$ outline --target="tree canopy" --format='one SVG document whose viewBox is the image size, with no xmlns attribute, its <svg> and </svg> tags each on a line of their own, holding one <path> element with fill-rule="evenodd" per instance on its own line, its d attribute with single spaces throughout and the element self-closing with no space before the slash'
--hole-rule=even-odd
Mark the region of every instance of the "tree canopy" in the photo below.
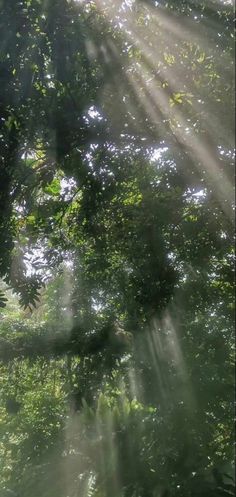
<svg viewBox="0 0 236 497">
<path fill-rule="evenodd" d="M 0 496 L 49 497 L 206 497 L 234 495 L 233 469 L 234 315 L 234 223 L 233 211 L 234 141 L 234 87 L 233 6 L 228 1 L 152 0 L 98 1 L 70 0 L 1 0 L 0 101 L 1 126 L 0 133 L 0 375 L 1 379 L 0 426 Z"/>
</svg>

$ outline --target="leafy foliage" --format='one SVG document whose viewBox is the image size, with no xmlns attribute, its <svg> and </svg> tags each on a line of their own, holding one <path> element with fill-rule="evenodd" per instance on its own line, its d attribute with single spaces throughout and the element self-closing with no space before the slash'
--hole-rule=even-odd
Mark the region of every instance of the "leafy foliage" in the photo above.
<svg viewBox="0 0 236 497">
<path fill-rule="evenodd" d="M 233 470 L 233 316 L 234 303 L 233 188 L 233 71 L 232 8 L 224 2 L 154 1 L 96 2 L 18 0 L 13 3 L 1 0 L 0 102 L 1 122 L 0 253 L 0 365 L 1 387 L 0 422 L 0 495 L 12 492 L 29 497 L 176 497 L 225 496 L 234 494 Z"/>
</svg>

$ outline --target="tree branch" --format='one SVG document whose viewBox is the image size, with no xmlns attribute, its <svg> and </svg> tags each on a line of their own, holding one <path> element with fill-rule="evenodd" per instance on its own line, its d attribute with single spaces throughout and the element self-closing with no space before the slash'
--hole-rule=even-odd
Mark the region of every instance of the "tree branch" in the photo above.
<svg viewBox="0 0 236 497">
<path fill-rule="evenodd" d="M 6 363 L 17 358 L 29 358 L 34 360 L 40 357 L 61 357 L 68 354 L 83 357 L 96 354 L 102 351 L 109 345 L 110 341 L 109 339 L 111 330 L 110 326 L 106 326 L 95 335 L 81 338 L 81 335 L 85 335 L 79 330 L 73 330 L 69 338 L 62 335 L 56 336 L 49 335 L 49 334 L 20 337 L 13 341 L 0 337 L 0 361 Z"/>
</svg>

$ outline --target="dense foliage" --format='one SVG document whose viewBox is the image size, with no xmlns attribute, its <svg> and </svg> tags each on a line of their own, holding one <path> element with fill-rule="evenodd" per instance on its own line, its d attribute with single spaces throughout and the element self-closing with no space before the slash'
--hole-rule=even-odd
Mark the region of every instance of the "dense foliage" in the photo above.
<svg viewBox="0 0 236 497">
<path fill-rule="evenodd" d="M 234 148 L 233 95 L 233 8 L 227 1 L 151 0 L 102 1 L 48 0 L 1 0 L 0 103 L 1 122 L 0 137 L 0 278 L 0 390 L 0 496 L 13 495 L 28 497 L 205 497 L 234 495 L 233 464 L 234 318 L 233 159 Z"/>
</svg>

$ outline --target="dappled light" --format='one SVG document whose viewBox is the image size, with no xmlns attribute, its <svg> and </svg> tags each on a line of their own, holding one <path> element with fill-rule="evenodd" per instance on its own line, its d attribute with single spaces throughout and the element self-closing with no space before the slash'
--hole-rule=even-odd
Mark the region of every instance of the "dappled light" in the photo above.
<svg viewBox="0 0 236 497">
<path fill-rule="evenodd" d="M 3 0 L 0 4 L 1 20 L 0 85 L 0 497 L 227 497 L 235 494 L 233 441 L 234 367 L 234 114 L 234 67 L 233 2 L 226 0 L 46 0 Z"/>
<path fill-rule="evenodd" d="M 232 184 L 221 164 L 221 159 L 218 154 L 216 138 L 222 137 L 232 146 L 234 142 L 233 128 L 230 132 L 230 137 L 224 122 L 220 120 L 215 111 L 207 101 L 200 84 L 196 84 L 195 72 L 197 62 L 199 69 L 198 77 L 200 80 L 201 65 L 205 66 L 210 69 L 212 83 L 217 81 L 220 73 L 212 71 L 229 71 L 232 79 L 233 55 L 229 56 L 223 49 L 224 59 L 221 58 L 222 46 L 220 42 L 215 46 L 216 35 L 223 36 L 216 31 L 219 27 L 216 18 L 213 22 L 205 17 L 204 13 L 198 13 L 194 6 L 189 8 L 191 14 L 190 18 L 182 17 L 164 7 L 160 3 L 158 10 L 149 4 L 143 12 L 139 8 L 132 10 L 133 3 L 125 2 L 123 8 L 114 10 L 114 4 L 107 2 L 97 2 L 101 9 L 105 9 L 106 14 L 112 23 L 114 15 L 119 19 L 120 26 L 128 45 L 135 47 L 140 51 L 139 62 L 135 67 L 130 66 L 127 72 L 127 87 L 131 87 L 132 92 L 145 117 L 154 125 L 156 136 L 165 135 L 171 132 L 179 143 L 191 157 L 194 167 L 201 169 L 201 174 L 205 174 L 210 187 L 213 187 L 226 214 L 233 220 L 232 213 L 233 195 Z M 183 58 L 176 68 L 176 62 L 188 45 L 192 53 L 197 56 L 192 68 L 192 78 Z M 191 117 L 191 113 L 195 118 L 199 114 L 204 126 L 199 137 L 196 124 Z M 211 63 L 213 50 L 222 62 L 214 69 Z M 147 27 L 150 23 L 151 29 L 147 34 Z M 131 113 L 133 106 L 131 93 Z M 164 54 L 164 62 L 160 61 Z M 217 4 L 211 8 L 217 9 Z M 220 102 L 217 98 L 215 105 Z M 199 23 L 204 18 L 203 24 Z"/>
</svg>

